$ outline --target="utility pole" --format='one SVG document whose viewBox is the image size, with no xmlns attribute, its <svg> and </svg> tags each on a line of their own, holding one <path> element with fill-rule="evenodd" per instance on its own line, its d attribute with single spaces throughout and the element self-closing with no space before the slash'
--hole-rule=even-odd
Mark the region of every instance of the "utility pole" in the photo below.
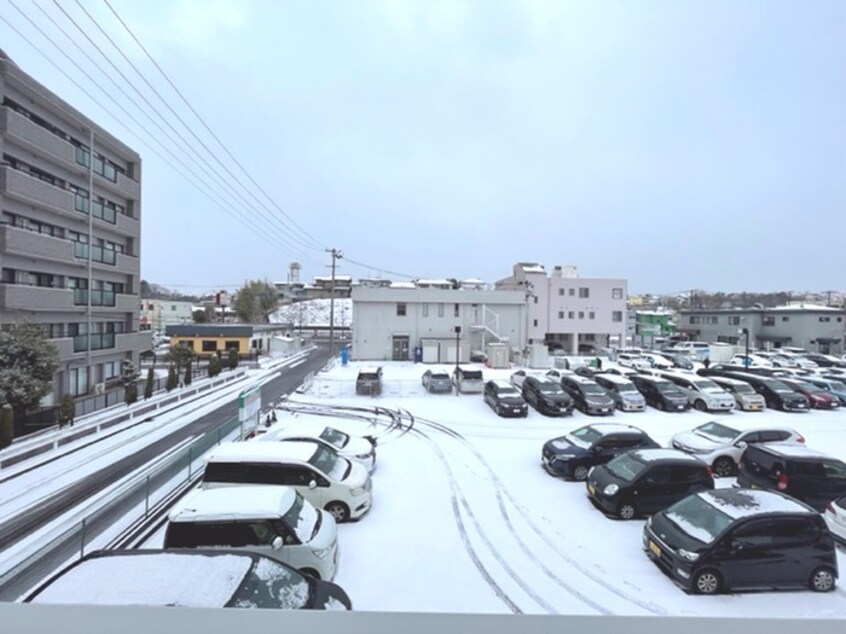
<svg viewBox="0 0 846 634">
<path fill-rule="evenodd" d="M 332 256 L 331 271 L 330 298 L 330 342 L 329 340 L 330 357 L 334 359 L 334 306 L 335 286 L 336 260 L 344 257 L 341 251 L 334 248 L 325 250 Z"/>
</svg>

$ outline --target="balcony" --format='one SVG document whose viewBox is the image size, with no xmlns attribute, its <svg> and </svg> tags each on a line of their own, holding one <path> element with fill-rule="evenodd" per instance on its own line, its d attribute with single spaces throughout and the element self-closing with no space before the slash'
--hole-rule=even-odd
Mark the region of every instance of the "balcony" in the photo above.
<svg viewBox="0 0 846 634">
<path fill-rule="evenodd" d="M 115 266 L 117 259 L 117 255 L 116 251 L 99 246 L 93 246 L 91 249 L 91 258 L 93 262 Z M 89 244 L 81 242 L 74 242 L 74 256 L 79 259 L 88 260 Z"/>
<path fill-rule="evenodd" d="M 47 260 L 56 262 L 73 263 L 73 250 L 72 243 L 66 240 L 8 225 L 0 225 L 0 245 L 5 245 L 5 254 L 23 256 L 29 259 Z"/>
<path fill-rule="evenodd" d="M 0 170 L 0 193 L 7 197 L 35 207 L 45 207 L 55 211 L 70 214 L 75 214 L 73 202 L 73 194 L 69 191 L 64 190 L 7 166 L 3 166 Z"/>
<path fill-rule="evenodd" d="M 99 289 L 93 289 L 91 292 L 91 306 L 98 306 L 114 307 L 116 304 L 116 292 Z M 75 306 L 88 306 L 88 289 L 76 288 L 73 291 L 73 300 Z"/>
<path fill-rule="evenodd" d="M 25 147 L 37 154 L 47 153 L 62 161 L 75 165 L 73 145 L 69 142 L 41 126 L 36 124 L 26 117 L 5 106 L 0 111 L 0 129 L 14 140 L 15 144 Z"/>
<path fill-rule="evenodd" d="M 74 302 L 74 291 L 70 289 L 32 286 L 20 284 L 0 284 L 0 310 L 12 310 L 23 311 L 78 312 Z"/>
<path fill-rule="evenodd" d="M 78 335 L 73 337 L 73 351 L 76 353 L 88 351 L 89 339 L 92 352 L 93 351 L 107 349 L 111 349 L 115 347 L 115 333 L 99 333 L 90 335 Z"/>
</svg>

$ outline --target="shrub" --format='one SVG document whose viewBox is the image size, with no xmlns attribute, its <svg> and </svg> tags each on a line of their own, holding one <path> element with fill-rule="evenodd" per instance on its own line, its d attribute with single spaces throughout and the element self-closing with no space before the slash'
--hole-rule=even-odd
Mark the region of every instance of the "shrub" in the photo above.
<svg viewBox="0 0 846 634">
<path fill-rule="evenodd" d="M 154 389 L 154 371 L 152 367 L 148 369 L 145 386 L 144 393 L 144 400 L 148 399 L 152 396 Z"/>
<path fill-rule="evenodd" d="M 125 401 L 127 405 L 131 405 L 137 401 L 138 397 L 138 392 L 137 385 L 135 381 L 131 381 L 126 385 L 125 392 Z"/>
<path fill-rule="evenodd" d="M 237 349 L 233 348 L 229 348 L 228 353 L 228 365 L 227 363 L 229 369 L 234 369 L 238 366 L 239 360 L 239 354 Z"/>
<path fill-rule="evenodd" d="M 187 386 L 191 385 L 192 381 L 192 376 L 193 372 L 192 367 L 192 363 L 189 361 L 186 367 L 184 377 L 184 384 Z"/>
<path fill-rule="evenodd" d="M 60 428 L 66 425 L 73 425 L 75 414 L 75 401 L 73 395 L 67 392 L 62 398 L 59 411 L 59 422 Z"/>
<path fill-rule="evenodd" d="M 7 447 L 11 444 L 14 437 L 13 412 L 11 405 L 5 403 L 0 410 L 0 449 Z"/>
<path fill-rule="evenodd" d="M 178 378 L 175 366 L 170 364 L 167 377 L 165 387 L 168 392 L 172 390 L 177 387 L 178 383 Z"/>
<path fill-rule="evenodd" d="M 222 363 L 220 358 L 218 354 L 215 354 L 210 357 L 208 365 L 208 373 L 209 377 L 213 377 L 217 375 L 221 372 L 222 368 Z"/>
</svg>

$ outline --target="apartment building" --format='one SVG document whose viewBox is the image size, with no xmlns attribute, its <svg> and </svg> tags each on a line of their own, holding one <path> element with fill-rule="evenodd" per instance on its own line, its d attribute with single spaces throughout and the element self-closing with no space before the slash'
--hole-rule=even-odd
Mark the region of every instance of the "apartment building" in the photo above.
<svg viewBox="0 0 846 634">
<path fill-rule="evenodd" d="M 61 365 L 54 378 L 53 392 L 44 404 L 56 403 L 64 393 L 80 395 L 102 390 L 106 384 L 120 376 L 122 361 L 137 363 L 139 352 L 150 348 L 150 334 L 139 332 L 141 156 L 40 84 L 0 51 L 0 269 L 0 325 L 23 321 L 39 324 L 60 353 Z"/>
<path fill-rule="evenodd" d="M 192 302 L 167 299 L 148 299 L 141 299 L 139 326 L 140 330 L 151 330 L 163 333 L 167 326 L 193 323 L 193 313 L 195 308 L 202 310 L 202 307 L 197 306 Z"/>
<path fill-rule="evenodd" d="M 540 263 L 515 263 L 511 276 L 495 282 L 496 289 L 522 291 L 528 304 L 528 333 L 529 343 L 543 343 L 561 348 L 569 354 L 591 351 L 597 347 L 622 346 L 626 337 L 627 283 L 626 279 L 610 278 L 581 278 L 575 266 L 554 266 L 551 276 Z"/>
</svg>

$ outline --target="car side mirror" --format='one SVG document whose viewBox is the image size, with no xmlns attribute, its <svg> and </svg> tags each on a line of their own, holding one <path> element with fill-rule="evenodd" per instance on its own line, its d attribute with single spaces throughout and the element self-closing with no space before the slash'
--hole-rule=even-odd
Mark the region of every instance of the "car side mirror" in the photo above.
<svg viewBox="0 0 846 634">
<path fill-rule="evenodd" d="M 732 551 L 738 551 L 743 550 L 745 545 L 743 544 L 745 543 L 740 540 L 736 539 L 732 539 L 730 543 L 730 547 Z"/>
<path fill-rule="evenodd" d="M 281 536 L 277 536 L 272 540 L 271 545 L 272 549 L 277 550 L 281 548 L 284 544 L 284 540 Z"/>
<path fill-rule="evenodd" d="M 317 483 L 315 480 L 311 480 L 308 484 L 308 488 L 311 490 L 313 490 L 317 488 Z"/>
<path fill-rule="evenodd" d="M 749 444 L 745 441 L 741 441 L 735 442 L 734 446 L 742 450 L 746 449 L 748 445 Z"/>
<path fill-rule="evenodd" d="M 596 454 L 597 453 L 604 451 L 605 447 L 601 445 L 598 445 L 593 448 L 593 450 Z"/>
</svg>

